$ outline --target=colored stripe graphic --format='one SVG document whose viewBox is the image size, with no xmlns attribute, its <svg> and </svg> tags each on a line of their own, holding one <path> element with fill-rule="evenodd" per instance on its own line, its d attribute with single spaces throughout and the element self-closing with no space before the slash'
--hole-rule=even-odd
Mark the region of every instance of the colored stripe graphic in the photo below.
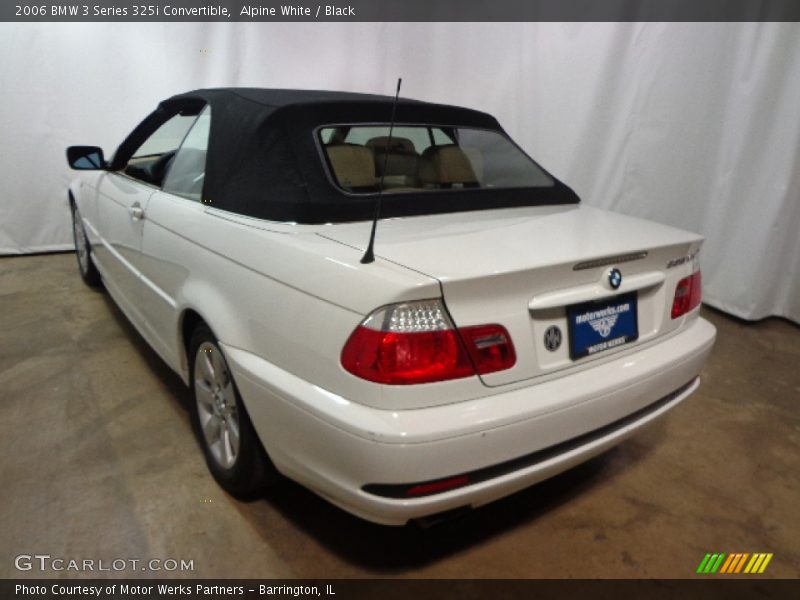
<svg viewBox="0 0 800 600">
<path fill-rule="evenodd" d="M 727 559 L 722 566 L 719 573 L 725 573 L 729 572 L 729 569 L 738 556 L 737 554 L 730 554 Z"/>
<path fill-rule="evenodd" d="M 758 573 L 763 573 L 766 568 L 768 564 L 771 560 L 773 556 L 773 553 L 767 553 L 762 563 L 759 568 Z"/>
<path fill-rule="evenodd" d="M 705 556 L 698 568 L 696 572 L 705 574 L 716 573 L 725 557 L 725 553 L 716 553 L 710 554 L 711 553 L 705 555 Z"/>
<path fill-rule="evenodd" d="M 710 559 L 711 555 L 710 553 L 706 553 L 696 571 L 696 573 L 706 573 L 705 569 Z"/>
<path fill-rule="evenodd" d="M 763 555 L 757 553 L 753 554 L 749 562 L 745 568 L 745 573 L 757 572 L 757 570 L 763 560 Z"/>
<path fill-rule="evenodd" d="M 750 554 L 748 553 L 744 553 L 741 558 L 737 566 L 736 567 L 735 573 L 740 573 L 747 559 L 749 558 Z"/>
<path fill-rule="evenodd" d="M 717 572 L 725 557 L 725 553 L 720 553 L 716 561 L 711 568 L 710 572 L 712 573 L 716 573 Z"/>
<path fill-rule="evenodd" d="M 698 567 L 695 573 L 704 574 L 737 574 L 741 573 L 750 574 L 760 574 L 764 572 L 768 564 L 773 557 L 773 553 L 706 553 Z"/>
<path fill-rule="evenodd" d="M 720 573 L 725 573 L 730 574 L 739 573 L 744 565 L 745 561 L 749 557 L 749 553 L 735 553 L 730 556 L 720 571 Z"/>
</svg>

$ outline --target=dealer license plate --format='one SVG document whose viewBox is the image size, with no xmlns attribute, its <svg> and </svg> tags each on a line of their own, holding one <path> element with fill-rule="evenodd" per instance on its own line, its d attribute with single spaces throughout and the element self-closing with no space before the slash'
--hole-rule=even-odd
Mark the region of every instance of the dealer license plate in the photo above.
<svg viewBox="0 0 800 600">
<path fill-rule="evenodd" d="M 568 326 L 570 345 L 570 358 L 575 360 L 623 345 L 638 339 L 637 294 L 633 292 L 611 298 L 568 306 Z"/>
</svg>

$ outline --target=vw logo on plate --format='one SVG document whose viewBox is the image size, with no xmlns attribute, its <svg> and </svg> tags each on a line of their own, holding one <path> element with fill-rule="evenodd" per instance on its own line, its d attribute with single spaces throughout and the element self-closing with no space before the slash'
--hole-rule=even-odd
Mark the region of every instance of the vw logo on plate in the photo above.
<svg viewBox="0 0 800 600">
<path fill-rule="evenodd" d="M 546 331 L 544 335 L 544 344 L 547 349 L 552 352 L 557 350 L 560 347 L 562 339 L 562 334 L 560 329 L 556 326 L 550 326 Z"/>
<path fill-rule="evenodd" d="M 622 274 L 618 269 L 614 268 L 609 271 L 608 276 L 608 282 L 611 288 L 615 290 L 619 288 L 622 282 Z"/>
</svg>

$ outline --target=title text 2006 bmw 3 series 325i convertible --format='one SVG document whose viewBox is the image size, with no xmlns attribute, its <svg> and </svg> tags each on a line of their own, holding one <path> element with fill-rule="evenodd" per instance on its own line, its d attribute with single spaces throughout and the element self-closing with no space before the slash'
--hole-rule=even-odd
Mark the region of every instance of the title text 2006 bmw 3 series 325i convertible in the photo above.
<svg viewBox="0 0 800 600">
<path fill-rule="evenodd" d="M 613 446 L 684 401 L 698 386 L 698 375 L 716 337 L 713 326 L 700 317 L 699 235 L 581 205 L 573 191 L 532 161 L 488 114 L 463 108 L 372 95 L 287 90 L 217 89 L 189 92 L 165 100 L 122 143 L 109 162 L 97 146 L 72 146 L 67 152 L 70 165 L 83 173 L 68 189 L 80 272 L 89 285 L 101 282 L 149 344 L 193 388 L 195 423 L 211 473 L 226 490 L 238 495 L 256 493 L 282 473 L 348 511 L 372 521 L 393 525 L 484 504 L 561 472 Z M 378 203 L 381 209 L 372 261 L 364 260 Z"/>
</svg>

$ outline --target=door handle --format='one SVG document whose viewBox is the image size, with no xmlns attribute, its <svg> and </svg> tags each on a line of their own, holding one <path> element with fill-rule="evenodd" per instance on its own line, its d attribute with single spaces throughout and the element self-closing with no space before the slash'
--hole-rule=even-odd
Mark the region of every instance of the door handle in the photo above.
<svg viewBox="0 0 800 600">
<path fill-rule="evenodd" d="M 130 215 L 132 220 L 136 221 L 140 220 L 144 218 L 144 211 L 138 203 L 134 203 L 133 205 L 128 208 L 129 215 Z"/>
</svg>

